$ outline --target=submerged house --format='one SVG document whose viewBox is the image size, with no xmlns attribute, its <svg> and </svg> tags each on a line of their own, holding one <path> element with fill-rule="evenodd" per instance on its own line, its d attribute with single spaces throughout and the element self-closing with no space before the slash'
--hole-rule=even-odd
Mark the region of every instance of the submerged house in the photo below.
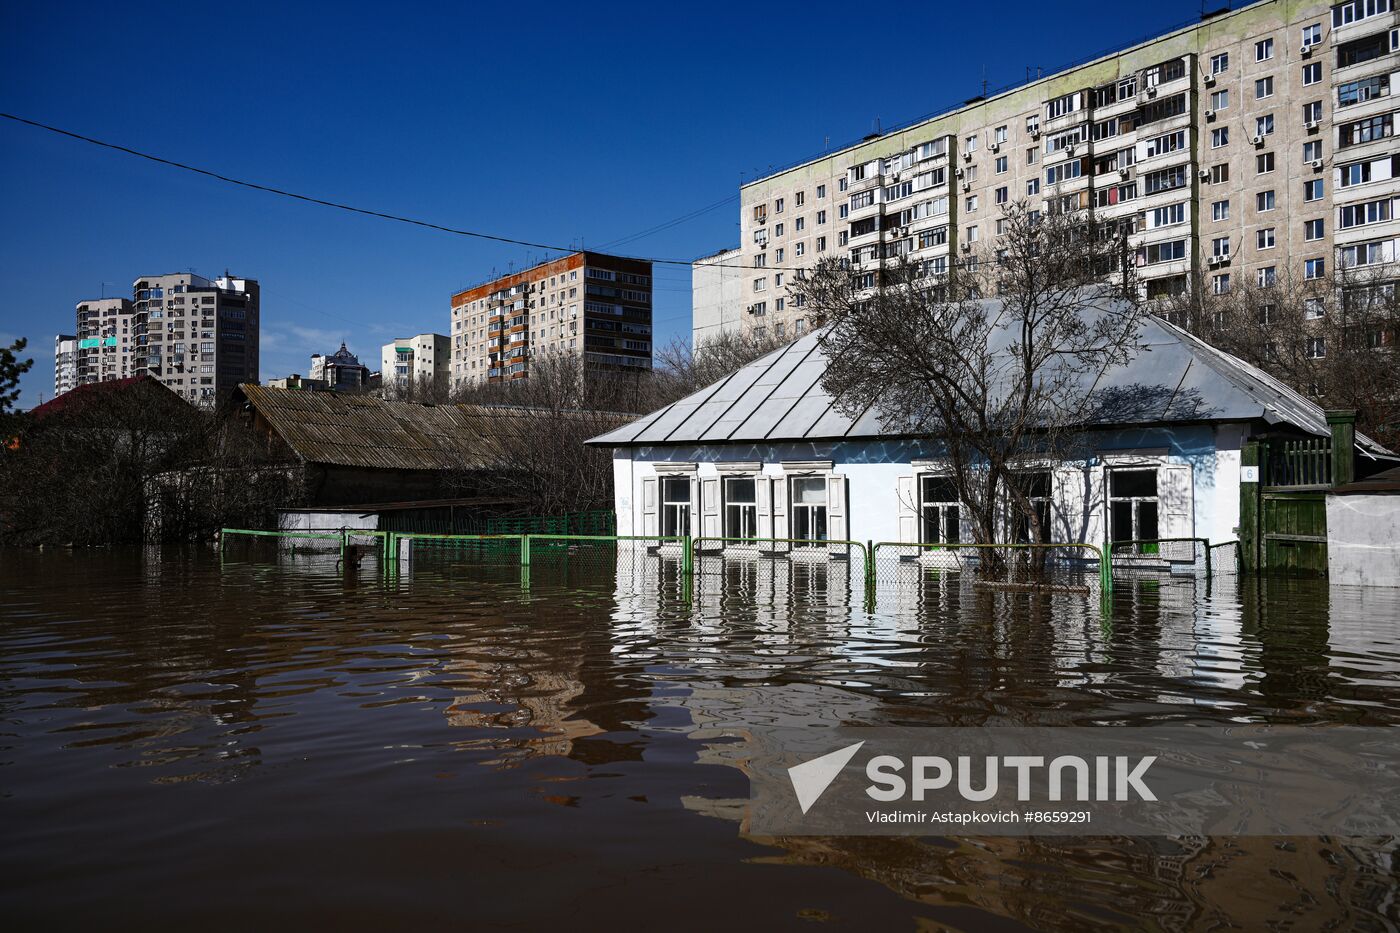
<svg viewBox="0 0 1400 933">
<path fill-rule="evenodd" d="M 613 450 L 618 534 L 920 542 L 971 540 L 936 437 L 905 431 L 874 408 L 852 418 L 840 411 L 820 384 L 826 365 L 820 329 L 681 400 L 590 441 Z M 1093 416 L 1083 424 L 1075 460 L 1027 464 L 1051 541 L 1092 543 L 1163 538 L 1205 537 L 1217 542 L 1237 539 L 1241 512 L 1242 450 L 1251 436 L 1329 437 L 1328 419 L 1321 409 L 1260 370 L 1213 348 L 1169 323 L 1148 316 L 1140 334 L 1141 349 L 1127 365 L 1111 366 L 1087 378 Z M 1357 434 L 1353 454 L 1369 473 L 1390 452 Z M 1019 537 L 1010 516 L 999 541 Z"/>
</svg>

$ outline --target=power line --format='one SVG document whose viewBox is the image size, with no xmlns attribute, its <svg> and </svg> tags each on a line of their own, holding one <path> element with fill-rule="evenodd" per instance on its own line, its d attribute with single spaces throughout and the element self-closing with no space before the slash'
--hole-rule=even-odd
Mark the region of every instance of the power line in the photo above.
<svg viewBox="0 0 1400 933">
<path fill-rule="evenodd" d="M 573 247 L 541 243 L 447 226 L 409 217 L 324 199 L 233 177 L 214 171 L 152 154 L 1 111 L 0 117 L 35 128 L 170 167 L 201 175 L 233 185 L 321 206 L 451 234 L 506 244 L 563 253 L 576 252 Z M 615 242 L 629 242 L 723 205 L 739 198 L 735 196 L 641 233 Z M 622 256 L 628 259 L 659 264 L 691 267 L 694 261 L 640 256 Z M 741 265 L 710 264 L 710 268 L 751 268 Z M 797 267 L 766 267 L 778 271 L 800 271 Z"/>
</svg>

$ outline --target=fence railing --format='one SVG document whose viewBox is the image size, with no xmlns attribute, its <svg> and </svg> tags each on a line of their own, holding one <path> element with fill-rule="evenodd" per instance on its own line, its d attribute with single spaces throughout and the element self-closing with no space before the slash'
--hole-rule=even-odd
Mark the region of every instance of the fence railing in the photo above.
<svg viewBox="0 0 1400 933">
<path fill-rule="evenodd" d="M 1269 442 L 1266 484 L 1270 486 L 1297 487 L 1326 487 L 1332 484 L 1332 438 L 1312 437 L 1292 439 L 1275 439 Z"/>
<path fill-rule="evenodd" d="M 919 542 L 879 542 L 872 545 L 872 586 L 877 580 L 879 557 L 883 551 L 901 562 L 932 561 L 936 569 L 981 572 L 985 583 L 1010 587 L 1061 587 L 1071 575 L 1081 578 L 1086 571 L 1092 575 L 1105 599 L 1113 592 L 1111 568 L 1105 552 L 1096 545 L 1080 542 L 1005 543 Z"/>
</svg>

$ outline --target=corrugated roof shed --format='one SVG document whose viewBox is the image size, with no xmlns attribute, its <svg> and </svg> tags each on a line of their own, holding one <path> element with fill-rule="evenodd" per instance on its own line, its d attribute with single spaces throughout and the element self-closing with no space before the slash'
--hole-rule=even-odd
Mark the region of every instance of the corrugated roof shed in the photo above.
<svg viewBox="0 0 1400 933">
<path fill-rule="evenodd" d="M 826 331 L 820 328 L 679 401 L 589 441 L 599 446 L 623 446 L 742 442 L 782 442 L 909 436 L 922 434 L 888 422 L 875 407 L 854 419 L 839 410 L 820 384 L 826 363 L 822 338 Z M 1273 377 L 1158 318 L 1148 316 L 1140 334 L 1142 349 L 1130 362 L 1087 377 L 1095 408 L 1087 426 L 1148 425 L 1210 421 L 1285 424 L 1322 437 L 1330 433 L 1323 410 Z M 1387 449 L 1358 433 L 1356 446 L 1368 455 L 1387 455 Z M 1111 300 L 1087 313 L 1114 313 L 1119 310 Z"/>
<path fill-rule="evenodd" d="M 384 400 L 365 395 L 305 391 L 246 384 L 239 387 L 242 399 L 257 412 L 300 460 L 313 463 L 377 469 L 416 470 L 446 470 L 492 466 L 497 443 L 538 426 L 538 418 L 529 409 L 459 405 L 432 405 Z"/>
</svg>

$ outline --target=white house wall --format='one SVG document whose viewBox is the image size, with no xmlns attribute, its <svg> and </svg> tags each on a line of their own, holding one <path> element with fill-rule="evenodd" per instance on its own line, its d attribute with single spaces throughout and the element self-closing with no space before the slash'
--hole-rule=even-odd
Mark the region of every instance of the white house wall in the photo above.
<svg viewBox="0 0 1400 933">
<path fill-rule="evenodd" d="M 1162 536 L 1207 537 L 1213 542 L 1236 540 L 1239 517 L 1240 446 L 1248 431 L 1247 425 L 1211 424 L 1095 432 L 1085 445 L 1092 455 L 1053 469 L 1052 540 L 1100 543 L 1105 539 L 1104 505 L 1105 467 L 1141 464 L 1158 466 L 1162 514 L 1177 514 L 1174 526 L 1162 529 Z M 704 481 L 724 475 L 716 464 L 761 463 L 760 475 L 776 479 L 790 474 L 782 464 L 798 463 L 810 471 L 814 462 L 830 461 L 830 474 L 845 477 L 848 536 L 857 541 L 901 541 L 899 479 L 930 471 L 942 452 L 933 442 L 891 439 L 793 443 L 650 446 L 617 449 L 614 453 L 615 502 L 620 536 L 658 533 L 646 520 L 643 485 L 667 472 L 667 465 L 695 464 L 693 490 L 717 488 Z M 698 536 L 705 505 L 692 500 L 692 530 Z"/>
</svg>

